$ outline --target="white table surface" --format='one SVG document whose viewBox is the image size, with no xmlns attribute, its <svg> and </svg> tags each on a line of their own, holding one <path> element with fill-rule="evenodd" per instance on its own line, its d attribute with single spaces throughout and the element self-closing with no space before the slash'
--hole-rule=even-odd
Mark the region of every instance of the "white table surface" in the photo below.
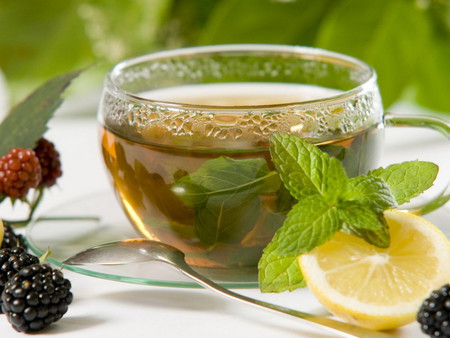
<svg viewBox="0 0 450 338">
<path fill-rule="evenodd" d="M 65 276 L 71 280 L 73 287 L 74 300 L 65 316 L 40 334 L 40 337 L 62 337 L 66 338 L 91 337 L 198 337 L 287 337 L 332 337 L 328 332 L 313 329 L 292 319 L 279 316 L 237 302 L 233 302 L 204 289 L 189 289 L 136 285 L 99 279 L 64 270 Z M 41 214 L 59 204 L 105 189 L 111 189 L 105 174 L 98 143 L 97 124 L 93 117 L 76 117 L 62 114 L 55 117 L 51 122 L 47 137 L 56 144 L 61 154 L 64 173 L 58 184 L 47 193 L 39 210 Z M 246 295 L 303 311 L 318 313 L 326 312 L 306 288 L 291 293 L 273 294 L 262 294 L 256 289 L 235 289 L 235 291 Z M 419 148 L 411 147 L 411 142 L 428 145 L 434 150 L 427 155 L 435 155 L 443 149 L 448 149 L 448 145 L 441 146 L 443 139 L 433 135 L 426 135 L 424 139 L 416 138 L 416 133 L 414 137 L 397 137 L 397 147 L 389 147 L 395 155 L 388 155 L 396 162 L 403 160 L 400 156 L 410 156 L 407 150 L 412 150 L 413 157 Z M 395 337 L 422 337 L 418 324 L 414 323 L 392 332 Z M 23 334 L 14 331 L 4 316 L 0 316 L 0 337 L 23 337 Z M 447 223 L 449 218 L 438 215 L 432 219 Z M 448 159 L 444 166 L 448 172 Z"/>
</svg>

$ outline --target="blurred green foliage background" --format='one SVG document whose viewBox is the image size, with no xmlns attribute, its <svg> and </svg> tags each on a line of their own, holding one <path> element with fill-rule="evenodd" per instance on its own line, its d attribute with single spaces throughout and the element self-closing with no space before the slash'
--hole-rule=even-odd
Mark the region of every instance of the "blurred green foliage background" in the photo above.
<svg viewBox="0 0 450 338">
<path fill-rule="evenodd" d="M 0 0 L 0 67 L 6 78 L 14 102 L 44 81 L 53 76 L 100 61 L 97 67 L 84 77 L 80 91 L 101 86 L 105 72 L 115 63 L 126 58 L 159 50 L 187 46 L 233 43 L 270 43 L 315 46 L 355 56 L 371 64 L 377 72 L 385 106 L 388 107 L 400 100 L 412 101 L 432 110 L 450 113 L 450 0 L 127 0 L 48 0 L 42 1 Z"/>
</svg>

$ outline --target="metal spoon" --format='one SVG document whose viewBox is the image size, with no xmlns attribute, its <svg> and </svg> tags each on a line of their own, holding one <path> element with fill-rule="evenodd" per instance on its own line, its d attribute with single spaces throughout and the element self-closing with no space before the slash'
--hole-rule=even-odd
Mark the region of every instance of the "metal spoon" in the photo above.
<svg viewBox="0 0 450 338">
<path fill-rule="evenodd" d="M 276 305 L 241 295 L 231 291 L 215 283 L 193 270 L 185 261 L 184 254 L 177 249 L 168 245 L 158 242 L 145 239 L 130 239 L 122 241 L 108 243 L 93 247 L 77 254 L 64 261 L 63 264 L 68 265 L 113 265 L 152 261 L 157 261 L 169 264 L 176 269 L 202 286 L 229 298 L 267 310 L 299 319 L 316 327 L 328 330 L 341 337 L 368 337 L 373 338 L 392 337 L 392 335 L 367 329 L 331 319 L 327 317 L 314 315 L 302 312 Z"/>
</svg>

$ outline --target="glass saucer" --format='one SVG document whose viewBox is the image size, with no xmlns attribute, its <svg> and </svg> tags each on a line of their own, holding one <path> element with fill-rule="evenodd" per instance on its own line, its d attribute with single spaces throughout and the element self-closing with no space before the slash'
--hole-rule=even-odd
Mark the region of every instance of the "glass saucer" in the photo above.
<svg viewBox="0 0 450 338">
<path fill-rule="evenodd" d="M 75 272 L 104 279 L 140 284 L 169 287 L 198 288 L 201 287 L 166 264 L 155 262 L 135 263 L 131 264 L 110 266 L 69 266 L 61 263 L 71 256 L 90 247 L 109 242 L 132 238 L 143 237 L 136 233 L 125 216 L 113 192 L 106 191 L 97 193 L 65 203 L 51 210 L 37 219 L 26 228 L 26 238 L 31 250 L 38 256 L 43 254 L 48 248 L 52 253 L 47 260 L 56 265 Z M 257 281 L 242 281 L 239 276 L 226 276 L 228 281 L 224 282 L 210 278 L 226 288 L 258 288 Z"/>
<path fill-rule="evenodd" d="M 168 266 L 161 263 L 153 262 L 111 266 L 76 266 L 62 265 L 63 261 L 73 255 L 90 247 L 103 243 L 131 238 L 140 237 L 134 230 L 123 213 L 113 193 L 104 191 L 60 205 L 36 220 L 27 227 L 26 238 L 31 250 L 38 255 L 42 255 L 48 248 L 51 252 L 51 256 L 47 260 L 54 264 L 78 273 L 105 279 L 131 283 L 157 286 L 191 288 L 199 288 L 200 286 Z M 450 239 L 450 206 L 449 204 L 424 217 L 441 229 L 446 236 Z M 217 283 L 229 288 L 257 288 L 258 284 L 254 281 L 242 281 L 222 282 L 216 279 Z"/>
</svg>

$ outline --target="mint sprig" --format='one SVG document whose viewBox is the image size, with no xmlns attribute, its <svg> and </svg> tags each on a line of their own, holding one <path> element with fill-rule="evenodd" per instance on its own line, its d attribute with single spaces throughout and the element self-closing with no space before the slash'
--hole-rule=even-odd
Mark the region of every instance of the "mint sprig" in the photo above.
<svg viewBox="0 0 450 338">
<path fill-rule="evenodd" d="M 378 247 L 388 247 L 390 242 L 388 226 L 383 215 L 383 211 L 408 201 L 430 187 L 437 175 L 438 167 L 434 163 L 417 161 L 407 162 L 377 169 L 364 176 L 349 178 L 340 162 L 315 146 L 300 138 L 291 135 L 273 134 L 270 140 L 270 148 L 272 159 L 284 185 L 298 201 L 289 212 L 283 226 L 277 231 L 269 245 L 265 248 L 259 264 L 259 277 L 260 289 L 264 292 L 281 292 L 303 286 L 304 282 L 296 258 L 333 238 L 334 234 L 339 231 L 355 235 Z"/>
</svg>

